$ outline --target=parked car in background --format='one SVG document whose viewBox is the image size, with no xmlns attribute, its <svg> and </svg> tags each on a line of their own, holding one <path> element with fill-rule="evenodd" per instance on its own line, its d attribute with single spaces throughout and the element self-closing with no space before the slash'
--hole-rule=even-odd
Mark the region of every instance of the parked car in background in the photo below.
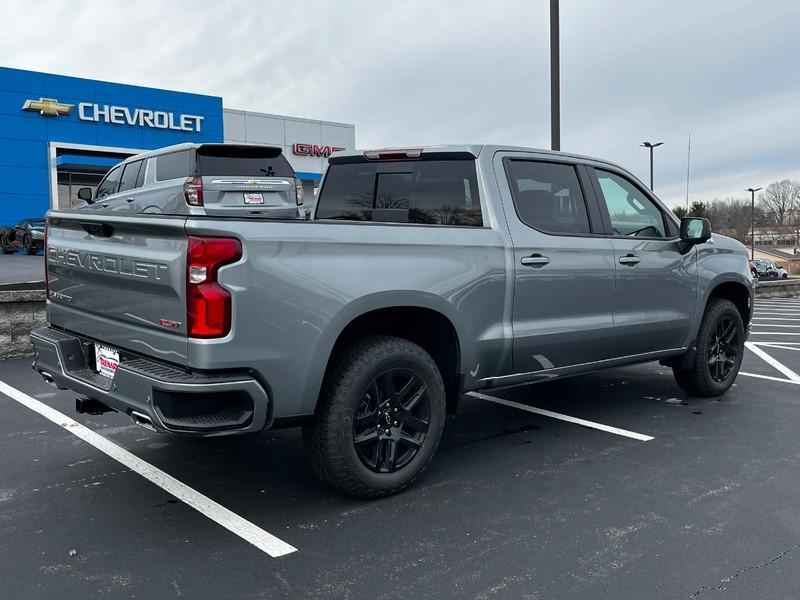
<svg viewBox="0 0 800 600">
<path fill-rule="evenodd" d="M 3 253 L 13 253 L 20 249 L 24 250 L 26 254 L 34 254 L 43 249 L 44 243 L 44 238 L 45 220 L 41 218 L 22 219 L 17 225 L 10 227 L 3 227 L 0 231 L 0 247 Z"/>
<path fill-rule="evenodd" d="M 119 411 L 155 431 L 198 436 L 235 435 L 301 424 L 307 455 L 317 477 L 344 492 L 361 497 L 381 497 L 409 486 L 428 465 L 439 443 L 447 413 L 455 412 L 464 392 L 545 381 L 604 368 L 658 360 L 673 371 L 677 384 L 693 396 L 719 396 L 729 389 L 739 372 L 752 311 L 754 286 L 743 244 L 712 232 L 707 218 L 678 219 L 651 191 L 623 168 L 602 160 L 534 149 L 476 145 L 334 153 L 324 178 L 312 220 L 270 220 L 267 199 L 292 196 L 281 154 L 265 151 L 276 172 L 252 181 L 232 176 L 225 146 L 194 146 L 144 159 L 129 159 L 121 170 L 121 181 L 138 181 L 146 170 L 141 193 L 111 182 L 109 195 L 84 208 L 51 211 L 47 217 L 48 327 L 33 330 L 34 368 L 48 382 L 79 394 L 78 408 L 85 412 Z M 264 193 L 263 215 L 241 198 L 249 193 Z M 138 214 L 155 200 L 141 201 L 147 193 L 159 201 L 159 214 Z M 157 190 L 162 178 L 173 193 L 168 197 Z"/>
<path fill-rule="evenodd" d="M 758 278 L 758 270 L 756 265 L 754 261 L 752 260 L 750 261 L 749 262 L 749 266 L 751 273 L 754 278 Z"/>
<path fill-rule="evenodd" d="M 85 211 L 115 214 L 177 214 L 216 217 L 251 217 L 292 219 L 305 218 L 302 183 L 279 147 L 245 144 L 200 144 L 184 143 L 132 156 L 111 169 L 92 194 L 91 188 L 79 188 L 78 197 L 86 203 L 78 207 Z"/>
<path fill-rule="evenodd" d="M 777 265 L 773 260 L 765 259 L 755 259 L 752 263 L 755 263 L 758 278 L 761 280 L 766 280 L 783 278 L 787 278 L 788 274 L 787 270 Z"/>
</svg>

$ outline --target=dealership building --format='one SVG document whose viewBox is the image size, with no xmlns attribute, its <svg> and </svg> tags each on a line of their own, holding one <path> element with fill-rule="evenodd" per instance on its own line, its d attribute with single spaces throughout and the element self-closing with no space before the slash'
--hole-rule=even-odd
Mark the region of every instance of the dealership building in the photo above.
<svg viewBox="0 0 800 600">
<path fill-rule="evenodd" d="M 41 217 L 50 207 L 68 207 L 78 203 L 77 190 L 81 187 L 96 187 L 105 173 L 116 163 L 133 154 L 182 142 L 244 142 L 279 146 L 303 182 L 307 198 L 311 198 L 326 166 L 328 154 L 337 149 L 353 149 L 355 145 L 355 125 L 225 108 L 221 97 L 114 83 L 0 67 L 0 225 L 13 224 L 23 219 Z"/>
</svg>

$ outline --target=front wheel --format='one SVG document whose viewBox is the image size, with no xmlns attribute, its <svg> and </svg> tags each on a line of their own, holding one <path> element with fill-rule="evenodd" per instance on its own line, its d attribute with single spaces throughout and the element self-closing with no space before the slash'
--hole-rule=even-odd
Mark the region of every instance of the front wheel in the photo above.
<svg viewBox="0 0 800 600">
<path fill-rule="evenodd" d="M 697 348 L 691 368 L 673 367 L 673 373 L 679 386 L 690 394 L 696 396 L 709 397 L 722 395 L 731 387 L 739 371 L 744 353 L 745 330 L 741 316 L 735 305 L 728 300 L 713 297 L 708 304 L 697 336 Z"/>
<path fill-rule="evenodd" d="M 307 455 L 316 476 L 344 493 L 359 497 L 376 498 L 394 493 L 410 485 L 424 470 L 432 459 L 440 440 L 445 418 L 445 395 L 443 382 L 436 364 L 423 348 L 405 339 L 388 336 L 368 336 L 343 349 L 333 360 L 324 383 L 315 420 L 303 427 L 304 443 Z"/>
</svg>

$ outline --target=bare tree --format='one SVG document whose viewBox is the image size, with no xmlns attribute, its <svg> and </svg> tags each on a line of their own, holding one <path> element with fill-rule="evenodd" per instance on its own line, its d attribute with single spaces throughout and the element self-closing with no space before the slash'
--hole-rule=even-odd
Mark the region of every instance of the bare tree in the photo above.
<svg viewBox="0 0 800 600">
<path fill-rule="evenodd" d="M 766 213 L 772 215 L 775 223 L 779 225 L 783 225 L 788 214 L 792 211 L 800 207 L 800 182 L 785 179 L 781 181 L 771 183 L 767 187 L 759 196 L 759 204 Z"/>
</svg>

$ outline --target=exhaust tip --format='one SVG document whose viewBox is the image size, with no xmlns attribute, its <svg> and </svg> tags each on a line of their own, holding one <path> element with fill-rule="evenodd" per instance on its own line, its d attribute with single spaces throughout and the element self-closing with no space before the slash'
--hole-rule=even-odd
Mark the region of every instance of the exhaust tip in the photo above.
<svg viewBox="0 0 800 600">
<path fill-rule="evenodd" d="M 131 416 L 135 424 L 155 432 L 156 430 L 150 417 L 142 413 L 135 411 L 131 411 Z"/>
</svg>

